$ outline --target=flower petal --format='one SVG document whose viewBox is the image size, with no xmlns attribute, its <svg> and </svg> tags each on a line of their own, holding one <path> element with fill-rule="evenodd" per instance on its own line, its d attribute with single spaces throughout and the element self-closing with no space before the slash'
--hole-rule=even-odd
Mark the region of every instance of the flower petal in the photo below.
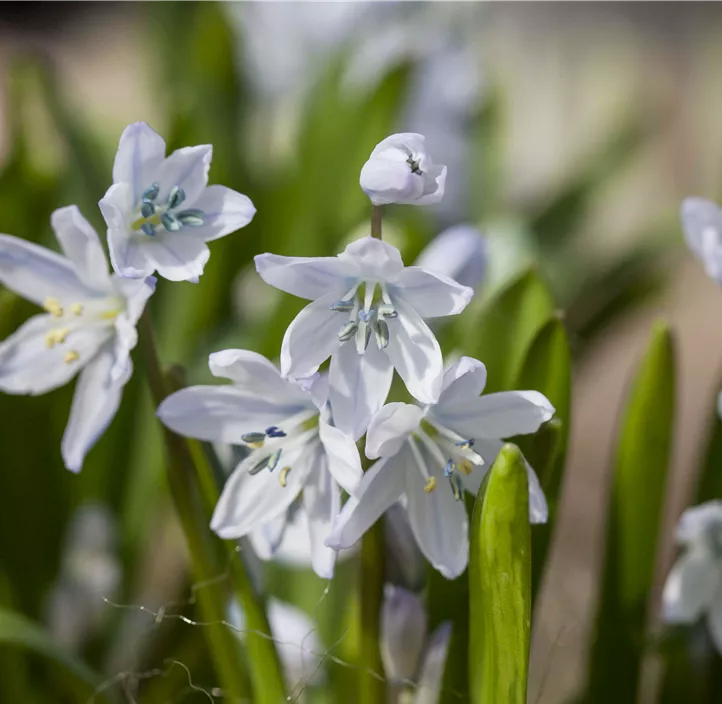
<svg viewBox="0 0 722 704">
<path fill-rule="evenodd" d="M 404 301 L 409 304 L 424 318 L 438 317 L 458 314 L 467 306 L 473 295 L 473 289 L 459 284 L 452 279 L 442 275 L 413 266 L 404 269 L 394 285 L 389 287 L 390 295 L 395 298 L 394 294 L 403 296 Z"/>
<path fill-rule="evenodd" d="M 65 254 L 73 264 L 78 277 L 82 283 L 90 289 L 100 292 L 108 292 L 111 288 L 108 263 L 103 249 L 97 234 L 91 225 L 82 215 L 77 207 L 73 205 L 56 210 L 51 216 L 51 225 Z"/>
<path fill-rule="evenodd" d="M 662 618 L 669 623 L 693 623 L 706 610 L 711 606 L 714 598 L 722 583 L 722 573 L 719 562 L 711 551 L 703 549 L 692 549 L 678 559 L 668 575 L 664 587 L 662 599 Z"/>
<path fill-rule="evenodd" d="M 43 247 L 12 236 L 0 234 L 0 283 L 28 300 L 41 306 L 48 297 L 58 299 L 63 305 L 97 296 L 98 292 L 88 287 L 81 282 L 71 261 L 64 257 Z"/>
<path fill-rule="evenodd" d="M 541 424 L 553 417 L 554 409 L 546 397 L 535 391 L 510 391 L 490 394 L 459 403 L 450 408 L 446 405 L 440 414 L 437 409 L 435 414 L 445 425 L 465 438 L 506 438 L 521 434 L 535 433 Z"/>
<path fill-rule="evenodd" d="M 83 327 L 77 328 L 67 334 L 65 343 L 48 347 L 46 340 L 48 332 L 57 326 L 57 319 L 44 313 L 30 318 L 12 335 L 0 344 L 0 389 L 7 393 L 36 395 L 45 393 L 66 383 L 91 359 L 112 334 L 111 330 L 107 328 Z M 77 359 L 66 362 L 65 357 L 69 351 L 77 352 Z"/>
<path fill-rule="evenodd" d="M 398 402 L 394 402 L 386 405 L 376 413 L 369 424 L 366 439 L 366 456 L 370 459 L 393 456 L 399 452 L 411 433 L 417 430 L 424 413 L 423 409 L 415 405 Z"/>
<path fill-rule="evenodd" d="M 114 275 L 112 279 L 113 286 L 118 293 L 125 299 L 126 303 L 125 317 L 131 325 L 135 326 L 143 312 L 150 297 L 155 291 L 157 280 L 155 277 L 151 276 L 144 279 L 127 279 Z"/>
<path fill-rule="evenodd" d="M 298 405 L 285 405 L 271 396 L 265 397 L 234 386 L 195 386 L 182 389 L 166 398 L 158 408 L 157 415 L 164 424 L 178 434 L 207 441 L 240 445 L 244 434 L 251 432 L 263 432 L 265 428 L 275 425 L 282 427 L 284 422 L 305 408 Z"/>
<path fill-rule="evenodd" d="M 325 541 L 331 531 L 333 522 L 337 517 L 341 509 L 340 489 L 328 470 L 327 462 L 323 449 L 320 445 L 316 449 L 313 461 L 313 468 L 302 494 L 303 507 L 308 517 L 311 545 L 312 567 L 318 576 L 325 579 L 332 579 L 336 557 L 336 551 L 326 546 Z"/>
<path fill-rule="evenodd" d="M 162 233 L 153 238 L 148 237 L 140 243 L 142 253 L 159 275 L 171 281 L 189 281 L 196 283 L 198 279 L 203 273 L 204 267 L 210 257 L 210 251 L 203 240 L 194 236 L 191 232 Z"/>
<path fill-rule="evenodd" d="M 185 193 L 185 200 L 183 206 L 195 207 L 195 202 L 206 188 L 212 156 L 212 145 L 207 144 L 180 148 L 168 156 L 153 175 L 153 180 L 159 184 L 160 188 L 157 200 L 160 204 L 167 200 L 170 190 L 174 187 L 180 187 Z M 145 187 L 152 185 L 148 183 Z"/>
<path fill-rule="evenodd" d="M 430 637 L 425 651 L 418 679 L 418 685 L 415 691 L 412 704 L 437 704 L 440 695 L 443 677 L 452 631 L 452 625 L 450 621 L 445 621 L 437 627 Z"/>
<path fill-rule="evenodd" d="M 341 262 L 345 262 L 357 278 L 373 281 L 396 281 L 404 270 L 404 265 L 398 248 L 382 240 L 368 236 L 350 243 L 338 257 Z"/>
<path fill-rule="evenodd" d="M 316 372 L 319 365 L 327 359 L 339 346 L 338 331 L 344 321 L 337 312 L 330 310 L 330 306 L 338 299 L 336 293 L 330 293 L 308 304 L 296 317 L 287 329 L 282 343 L 281 356 L 281 371 L 283 375 L 298 378 L 307 377 Z"/>
<path fill-rule="evenodd" d="M 404 381 L 409 392 L 420 402 L 426 404 L 437 403 L 441 391 L 443 376 L 443 360 L 440 347 L 433 333 L 415 310 L 402 299 L 397 297 L 393 302 L 398 312 L 398 317 L 387 320 L 390 333 L 389 343 L 385 351 L 397 371 Z"/>
<path fill-rule="evenodd" d="M 202 226 L 191 228 L 192 233 L 208 242 L 220 238 L 237 230 L 249 224 L 256 213 L 256 209 L 250 199 L 246 196 L 221 185 L 212 185 L 204 190 L 193 204 L 193 208 L 202 210 L 204 214 Z"/>
<path fill-rule="evenodd" d="M 464 286 L 475 288 L 480 284 L 485 275 L 487 259 L 487 248 L 485 239 L 476 227 L 467 224 L 463 224 L 448 228 L 434 238 L 422 251 L 415 263 L 417 267 L 446 276 Z"/>
<path fill-rule="evenodd" d="M 267 253 L 258 255 L 254 259 L 257 272 L 266 283 L 290 294 L 313 301 L 334 292 L 335 297 L 332 303 L 339 299 L 350 289 L 354 282 L 353 273 L 348 265 L 337 257 L 287 257 Z"/>
<path fill-rule="evenodd" d="M 262 524 L 258 527 L 250 532 L 248 537 L 257 556 L 264 561 L 270 560 L 274 557 L 277 550 L 283 540 L 285 531 L 288 523 L 288 511 L 284 513 L 272 520 Z"/>
<path fill-rule="evenodd" d="M 231 380 L 236 384 L 245 395 L 252 395 L 280 407 L 292 407 L 300 410 L 305 407 L 314 409 L 313 400 L 302 387 L 283 378 L 277 368 L 265 357 L 251 350 L 229 349 L 214 353 L 209 356 L 209 369 L 214 376 Z"/>
<path fill-rule="evenodd" d="M 351 495 L 356 492 L 363 475 L 359 453 L 355 443 L 351 437 L 332 425 L 326 422 L 321 418 L 319 422 L 319 436 L 326 452 L 329 472 L 342 488 Z"/>
<path fill-rule="evenodd" d="M 130 186 L 134 203 L 139 202 L 142 191 L 151 185 L 153 174 L 157 171 L 165 156 L 166 145 L 164 141 L 151 127 L 142 121 L 128 125 L 121 136 L 113 168 L 113 183 L 127 182 Z"/>
<path fill-rule="evenodd" d="M 332 356 L 329 374 L 329 397 L 335 425 L 356 440 L 364 434 L 372 417 L 381 407 L 388 396 L 393 376 L 393 368 L 387 356 L 372 343 L 363 355 L 358 355 L 353 339 L 341 345 Z"/>
<path fill-rule="evenodd" d="M 719 654 L 722 654 L 722 584 L 720 584 L 717 589 L 716 593 L 713 597 L 707 615 L 707 624 L 713 642 Z"/>
<path fill-rule="evenodd" d="M 253 476 L 249 474 L 248 470 L 251 464 L 259 459 L 252 454 L 238 465 L 225 484 L 211 521 L 211 529 L 224 539 L 240 538 L 264 523 L 273 520 L 285 512 L 301 491 L 312 468 L 311 463 L 314 457 L 314 447 L 304 446 L 284 454 L 283 462 L 294 468 L 287 474 L 285 487 L 280 484 L 278 472 L 271 472 L 266 469 Z"/>
<path fill-rule="evenodd" d="M 444 373 L 442 391 L 438 403 L 432 411 L 439 416 L 443 415 L 446 409 L 452 410 L 455 405 L 477 397 L 482 393 L 486 383 L 487 373 L 485 365 L 478 360 L 468 357 L 462 357 Z"/>
<path fill-rule="evenodd" d="M 687 242 L 689 246 L 695 254 L 703 263 L 708 276 L 722 283 L 722 211 L 715 203 L 701 198 L 688 198 L 683 201 L 681 212 L 681 217 Z"/>
<path fill-rule="evenodd" d="M 416 459 L 409 449 L 404 449 L 397 457 L 397 461 L 402 461 L 416 471 L 405 471 L 405 492 L 407 499 L 407 509 L 412 530 L 421 550 L 433 567 L 448 579 L 453 579 L 462 574 L 468 562 L 468 519 L 464 502 L 455 500 L 454 495 L 443 475 L 443 470 L 428 454 L 425 447 L 419 446 L 420 458 L 425 462 L 426 475 L 436 477 L 437 485 L 435 490 L 426 492 L 423 473 L 416 466 Z"/>
<path fill-rule="evenodd" d="M 386 584 L 381 615 L 381 635 L 380 650 L 386 676 L 394 680 L 413 680 L 416 674 L 427 631 L 427 615 L 421 600 L 416 594 L 396 585 Z"/>
<path fill-rule="evenodd" d="M 678 522 L 675 536 L 678 543 L 685 545 L 692 545 L 698 543 L 705 543 L 710 532 L 722 526 L 722 500 L 712 500 L 690 508 L 684 511 Z"/>
<path fill-rule="evenodd" d="M 435 204 L 441 201 L 445 193 L 445 185 L 447 173 L 447 167 L 440 165 L 431 165 L 424 174 L 424 188 L 423 195 L 415 200 L 413 204 L 420 205 L 428 205 Z"/>
<path fill-rule="evenodd" d="M 542 488 L 535 470 L 530 466 L 528 462 L 525 462 L 527 471 L 529 499 L 529 520 L 531 524 L 543 524 L 547 522 L 548 518 L 548 505 Z"/>
<path fill-rule="evenodd" d="M 129 363 L 123 376 L 114 380 L 111 376 L 111 371 L 115 361 L 114 345 L 110 340 L 81 371 L 76 385 L 68 423 L 62 440 L 61 449 L 65 465 L 69 470 L 76 473 L 80 471 L 86 454 L 103 434 L 113 419 L 119 407 L 124 387 L 132 374 L 132 364 Z"/>
<path fill-rule="evenodd" d="M 424 181 L 423 177 L 412 172 L 410 167 L 406 160 L 388 158 L 388 154 L 384 154 L 368 160 L 363 166 L 360 173 L 359 184 L 371 201 L 373 205 L 378 206 L 395 203 L 415 203 L 424 194 Z"/>
<path fill-rule="evenodd" d="M 326 545 L 336 550 L 349 547 L 358 541 L 362 536 L 394 502 L 398 500 L 403 492 L 405 467 L 399 466 L 396 458 L 381 459 L 365 472 L 356 495 L 347 501 L 333 526 L 332 531 L 326 541 Z"/>
</svg>

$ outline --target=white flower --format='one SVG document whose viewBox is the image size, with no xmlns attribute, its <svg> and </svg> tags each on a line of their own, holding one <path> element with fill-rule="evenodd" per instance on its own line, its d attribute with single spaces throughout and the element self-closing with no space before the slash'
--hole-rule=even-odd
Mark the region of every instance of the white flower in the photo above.
<svg viewBox="0 0 722 704">
<path fill-rule="evenodd" d="M 419 134 L 409 133 L 393 134 L 378 144 L 362 168 L 360 176 L 360 185 L 375 206 L 393 203 L 424 205 L 437 203 L 443 198 L 447 171 L 446 166 L 435 165 L 425 147 L 425 137 Z"/>
<path fill-rule="evenodd" d="M 722 210 L 713 202 L 698 198 L 688 198 L 683 201 L 681 212 L 681 217 L 687 242 L 690 248 L 703 264 L 707 275 L 722 285 Z"/>
<path fill-rule="evenodd" d="M 21 296 L 43 307 L 46 312 L 32 317 L 0 345 L 0 390 L 15 394 L 42 394 L 65 384 L 80 372 L 68 423 L 62 442 L 61 450 L 66 467 L 73 472 L 80 471 L 86 454 L 104 432 L 116 413 L 124 387 L 133 372 L 129 354 L 138 341 L 135 326 L 155 285 L 155 278 L 130 281 L 109 274 L 108 264 L 97 234 L 74 205 L 54 211 L 50 221 L 65 256 L 12 236 L 0 235 L 0 282 Z"/>
<path fill-rule="evenodd" d="M 679 521 L 676 534 L 677 542 L 685 548 L 684 554 L 680 556 L 667 577 L 663 593 L 663 620 L 669 623 L 692 624 L 704 615 L 712 638 L 718 651 L 722 654 L 722 501 L 711 501 L 684 511 Z"/>
<path fill-rule="evenodd" d="M 468 520 L 463 497 L 464 488 L 476 495 L 486 470 L 491 466 L 503 444 L 501 438 L 532 433 L 553 416 L 554 409 L 543 395 L 534 391 L 509 391 L 480 396 L 486 381 L 486 370 L 482 362 L 463 356 L 444 376 L 443 390 L 438 403 L 424 408 L 402 403 L 387 404 L 370 422 L 366 439 L 366 453 L 369 458 L 381 458 L 366 472 L 356 493 L 345 505 L 326 544 L 337 549 L 346 548 L 358 540 L 391 505 L 400 500 L 404 503 L 416 541 L 429 562 L 447 578 L 454 578 L 462 573 L 468 563 Z M 547 505 L 534 471 L 528 466 L 530 514 L 531 522 L 546 522 Z"/>
<path fill-rule="evenodd" d="M 350 493 L 356 489 L 362 473 L 358 452 L 353 441 L 328 422 L 328 408 L 325 402 L 322 376 L 304 386 L 285 380 L 267 359 L 256 353 L 244 350 L 226 350 L 211 355 L 209 361 L 210 371 L 216 376 L 230 379 L 234 384 L 222 386 L 196 386 L 180 390 L 167 398 L 158 409 L 158 415 L 164 424 L 179 434 L 208 441 L 248 446 L 252 450 L 238 465 L 226 483 L 212 519 L 211 527 L 221 538 L 239 538 L 264 525 L 281 533 L 287 511 L 302 491 L 302 505 L 308 516 L 310 537 L 313 547 L 313 569 L 322 577 L 331 578 L 336 555 L 323 544 L 340 509 L 340 486 Z"/>
<path fill-rule="evenodd" d="M 443 360 L 438 341 L 423 319 L 456 314 L 466 307 L 474 291 L 444 276 L 416 267 L 404 267 L 399 251 L 381 240 L 366 237 L 352 243 L 337 257 L 309 258 L 263 254 L 255 258 L 257 270 L 266 282 L 284 291 L 313 301 L 302 310 L 285 332 L 281 354 L 281 368 L 284 376 L 303 378 L 313 373 L 331 355 L 329 397 L 336 426 L 357 439 L 364 433 L 372 416 L 386 401 L 395 368 L 414 397 L 425 404 L 438 400 L 443 373 Z"/>
<path fill-rule="evenodd" d="M 208 176 L 212 155 L 211 144 L 178 149 L 166 158 L 165 141 L 146 124 L 141 122 L 128 126 L 121 137 L 113 168 L 113 183 L 99 204 L 108 226 L 108 241 L 112 265 L 116 272 L 125 278 L 143 278 L 156 271 L 165 278 L 174 281 L 187 280 L 197 282 L 210 255 L 206 242 L 220 238 L 248 224 L 255 214 L 255 208 L 246 196 L 219 185 L 207 186 Z"/>
<path fill-rule="evenodd" d="M 443 622 L 427 639 L 427 616 L 422 602 L 415 594 L 400 587 L 389 584 L 386 585 L 381 617 L 381 638 L 380 649 L 385 672 L 391 681 L 396 683 L 415 682 L 417 686 L 411 700 L 412 704 L 434 704 L 438 701 L 451 633 L 451 623 Z"/>
<path fill-rule="evenodd" d="M 447 276 L 461 284 L 475 289 L 483 280 L 485 273 L 487 260 L 486 241 L 478 229 L 471 225 L 463 224 L 448 228 L 434 238 L 422 251 L 416 261 L 416 265 L 429 271 Z"/>
</svg>

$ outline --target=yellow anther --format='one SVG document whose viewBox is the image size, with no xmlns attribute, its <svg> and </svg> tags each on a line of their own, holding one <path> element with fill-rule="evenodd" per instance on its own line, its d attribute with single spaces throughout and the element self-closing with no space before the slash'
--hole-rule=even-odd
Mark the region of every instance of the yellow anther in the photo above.
<svg viewBox="0 0 722 704">
<path fill-rule="evenodd" d="M 48 332 L 45 338 L 46 347 L 51 348 L 57 344 L 63 344 L 69 332 L 69 328 L 58 328 L 52 330 Z"/>
<path fill-rule="evenodd" d="M 457 465 L 460 471 L 462 471 L 465 475 L 469 475 L 473 472 L 474 466 L 473 464 L 469 459 L 463 460 Z"/>
<path fill-rule="evenodd" d="M 51 314 L 56 317 L 62 317 L 64 312 L 59 300 L 55 298 L 51 297 L 47 297 L 44 302 L 43 306 L 45 310 Z"/>
<path fill-rule="evenodd" d="M 250 442 L 246 443 L 248 447 L 252 448 L 253 449 L 258 449 L 263 447 L 265 442 L 265 440 L 258 440 L 260 441 Z"/>
<path fill-rule="evenodd" d="M 76 350 L 70 350 L 64 355 L 64 360 L 66 364 L 70 364 L 73 362 L 78 360 L 80 356 Z"/>
<path fill-rule="evenodd" d="M 437 483 L 436 477 L 432 476 L 427 480 L 423 490 L 427 493 L 431 493 L 436 489 Z"/>
<path fill-rule="evenodd" d="M 112 309 L 114 310 L 105 311 L 100 314 L 100 319 L 110 320 L 114 320 L 122 311 L 119 309 Z"/>
<path fill-rule="evenodd" d="M 291 466 L 284 466 L 280 472 L 279 476 L 279 480 L 281 487 L 285 488 L 287 484 L 287 475 L 291 470 Z"/>
<path fill-rule="evenodd" d="M 84 308 L 82 304 L 80 303 L 73 303 L 70 307 L 69 309 L 72 314 L 76 316 L 81 316 L 83 312 Z"/>
</svg>

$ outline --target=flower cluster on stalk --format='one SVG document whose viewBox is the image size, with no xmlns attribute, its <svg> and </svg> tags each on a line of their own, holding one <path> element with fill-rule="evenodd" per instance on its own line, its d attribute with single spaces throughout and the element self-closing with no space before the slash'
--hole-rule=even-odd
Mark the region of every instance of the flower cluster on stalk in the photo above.
<svg viewBox="0 0 722 704">
<path fill-rule="evenodd" d="M 226 480 L 210 528 L 223 538 L 249 537 L 266 559 L 275 553 L 289 531 L 304 527 L 311 566 L 321 577 L 331 578 L 339 551 L 350 547 L 394 504 L 406 512 L 410 531 L 424 556 L 448 579 L 460 575 L 468 561 L 468 521 L 463 492 L 476 493 L 506 438 L 535 431 L 555 413 L 547 398 L 535 391 L 513 391 L 483 395 L 487 371 L 482 362 L 464 356 L 449 367 L 428 320 L 460 314 L 470 302 L 484 266 L 483 240 L 469 225 L 452 229 L 431 246 L 413 267 L 405 265 L 398 249 L 381 238 L 380 206 L 395 203 L 422 205 L 442 200 L 447 167 L 433 163 L 421 134 L 396 134 L 379 143 L 360 172 L 360 184 L 374 206 L 371 235 L 354 241 L 335 257 L 259 255 L 254 259 L 259 276 L 271 286 L 309 301 L 286 330 L 280 352 L 280 368 L 251 350 L 224 350 L 209 356 L 211 374 L 231 383 L 185 388 L 168 396 L 158 408 L 158 418 L 176 434 L 236 447 L 242 456 Z M 136 327 L 159 276 L 169 280 L 197 282 L 211 253 L 207 243 L 248 225 L 256 211 L 248 197 L 219 185 L 208 186 L 212 146 L 184 147 L 167 156 L 165 142 L 147 124 L 131 124 L 122 135 L 112 172 L 113 182 L 98 205 L 106 223 L 111 275 L 99 237 L 74 206 L 56 211 L 51 222 L 65 256 L 8 235 L 0 235 L 0 282 L 44 309 L 0 345 L 0 390 L 21 394 L 42 394 L 80 375 L 61 451 L 67 468 L 79 472 L 86 455 L 114 417 L 133 367 L 129 356 L 137 340 Z M 533 469 L 528 467 L 531 522 L 546 521 L 547 505 Z M 388 402 L 395 371 L 415 403 Z M 365 455 L 372 462 L 364 472 L 357 443 L 365 435 Z"/>
</svg>

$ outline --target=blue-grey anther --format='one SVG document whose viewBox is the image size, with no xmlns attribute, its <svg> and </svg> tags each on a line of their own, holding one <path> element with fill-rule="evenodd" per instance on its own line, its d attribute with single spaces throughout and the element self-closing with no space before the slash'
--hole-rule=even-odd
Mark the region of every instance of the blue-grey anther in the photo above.
<svg viewBox="0 0 722 704">
<path fill-rule="evenodd" d="M 348 321 L 341 327 L 338 333 L 338 337 L 339 341 L 344 342 L 350 340 L 356 333 L 358 329 L 358 324 L 354 321 Z"/>
<path fill-rule="evenodd" d="M 449 477 L 453 474 L 454 470 L 454 465 L 453 460 L 449 459 L 446 464 L 445 468 L 444 469 L 444 475 L 445 477 Z"/>
<path fill-rule="evenodd" d="M 267 464 L 268 468 L 271 472 L 275 469 L 279 462 L 282 453 L 282 449 L 277 449 L 268 459 Z"/>
<path fill-rule="evenodd" d="M 271 426 L 264 431 L 268 437 L 275 438 L 282 437 L 286 437 L 286 433 L 282 430 L 276 426 Z"/>
<path fill-rule="evenodd" d="M 379 317 L 388 318 L 395 318 L 399 315 L 395 308 L 391 304 L 385 303 L 380 303 L 377 308 Z"/>
<path fill-rule="evenodd" d="M 352 297 L 351 299 L 341 300 L 337 301 L 328 308 L 333 311 L 344 312 L 349 312 L 353 309 L 354 305 L 354 300 Z"/>
<path fill-rule="evenodd" d="M 266 437 L 266 433 L 260 432 L 250 432 L 242 435 L 241 438 L 244 443 L 251 445 L 262 445 Z"/>
<path fill-rule="evenodd" d="M 150 217 L 154 215 L 156 211 L 156 206 L 152 201 L 144 200 L 141 206 L 141 215 L 146 218 Z"/>
<path fill-rule="evenodd" d="M 461 448 L 462 449 L 469 449 L 474 446 L 474 441 L 473 439 L 469 439 L 467 440 L 463 440 L 459 442 L 455 443 L 456 446 Z"/>
<path fill-rule="evenodd" d="M 202 226 L 204 223 L 205 213 L 199 209 L 188 209 L 175 214 L 175 216 L 184 226 L 197 227 Z"/>
<path fill-rule="evenodd" d="M 156 230 L 155 226 L 149 223 L 144 223 L 140 228 L 143 233 L 149 236 L 156 236 Z"/>
<path fill-rule="evenodd" d="M 389 329 L 387 323 L 382 319 L 378 319 L 374 326 L 374 330 L 376 342 L 379 349 L 384 349 L 388 346 L 390 337 Z"/>
<path fill-rule="evenodd" d="M 413 155 L 409 155 L 406 163 L 411 167 L 411 171 L 415 174 L 422 175 L 423 173 L 420 168 L 419 161 L 414 159 Z"/>
<path fill-rule="evenodd" d="M 182 225 L 180 221 L 172 214 L 169 212 L 165 212 L 161 217 L 161 221 L 166 230 L 170 232 L 176 232 L 181 229 Z"/>
<path fill-rule="evenodd" d="M 261 471 L 267 466 L 269 462 L 270 456 L 265 456 L 256 464 L 249 469 L 249 474 L 253 476 L 257 474 Z"/>
<path fill-rule="evenodd" d="M 141 197 L 143 201 L 148 201 L 152 202 L 157 198 L 159 193 L 160 187 L 159 183 L 155 182 L 143 192 Z"/>
<path fill-rule="evenodd" d="M 449 480 L 455 500 L 461 501 L 463 497 L 463 486 L 462 481 L 458 474 L 459 473 L 454 472 L 449 476 Z"/>
<path fill-rule="evenodd" d="M 365 350 L 367 349 L 370 341 L 371 333 L 371 327 L 367 324 L 364 329 L 363 348 Z"/>
<path fill-rule="evenodd" d="M 186 196 L 185 192 L 180 186 L 174 186 L 170 191 L 167 201 L 168 208 L 172 209 L 176 208 L 185 200 Z"/>
</svg>

